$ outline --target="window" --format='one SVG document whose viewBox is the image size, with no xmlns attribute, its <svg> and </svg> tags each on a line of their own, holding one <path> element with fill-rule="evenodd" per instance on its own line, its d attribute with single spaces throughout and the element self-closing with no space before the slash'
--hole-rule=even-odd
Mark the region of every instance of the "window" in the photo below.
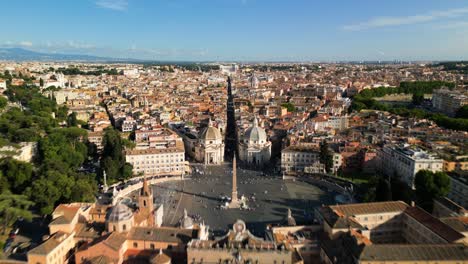
<svg viewBox="0 0 468 264">
<path fill-rule="evenodd" d="M 126 231 L 126 225 L 125 223 L 122 227 L 123 231 Z"/>
<path fill-rule="evenodd" d="M 150 245 L 150 249 L 153 250 L 155 249 L 155 246 L 152 242 Z"/>
<path fill-rule="evenodd" d="M 137 248 L 138 247 L 138 243 L 136 242 L 134 242 L 133 245 L 134 248 Z"/>
</svg>

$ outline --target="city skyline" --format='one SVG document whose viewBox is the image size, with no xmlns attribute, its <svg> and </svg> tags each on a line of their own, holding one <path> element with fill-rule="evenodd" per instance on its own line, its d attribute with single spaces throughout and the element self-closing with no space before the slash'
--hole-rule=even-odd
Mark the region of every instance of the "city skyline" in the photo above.
<svg viewBox="0 0 468 264">
<path fill-rule="evenodd" d="M 49 53 L 84 54 L 94 56 L 162 61 L 178 60 L 195 61 L 361 61 L 424 60 L 460 60 L 468 58 L 468 4 L 461 1 L 444 2 L 436 1 L 424 1 L 375 3 L 371 1 L 362 1 L 351 3 L 332 2 L 326 3 L 314 3 L 307 1 L 297 1 L 293 4 L 282 1 L 241 0 L 231 1 L 164 1 L 91 0 L 70 2 L 50 1 L 41 2 L 17 1 L 4 6 L 4 13 L 0 20 L 5 26 L 14 22 L 14 26 L 4 27 L 0 42 L 1 48 L 20 47 L 33 51 Z"/>
</svg>

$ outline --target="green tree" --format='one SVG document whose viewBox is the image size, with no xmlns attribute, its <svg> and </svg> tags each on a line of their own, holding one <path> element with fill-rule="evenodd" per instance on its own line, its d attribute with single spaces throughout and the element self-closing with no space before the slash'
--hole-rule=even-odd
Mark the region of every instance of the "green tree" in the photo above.
<svg viewBox="0 0 468 264">
<path fill-rule="evenodd" d="M 386 178 L 380 177 L 379 177 L 376 188 L 376 201 L 392 201 L 392 194 L 391 189 L 390 182 L 385 179 Z"/>
<path fill-rule="evenodd" d="M 27 220 L 32 220 L 32 213 L 27 209 L 34 204 L 27 199 L 27 196 L 23 195 L 12 194 L 8 192 L 0 194 L 0 217 L 2 224 L 2 229 L 1 233 L 5 234 L 7 228 L 13 224 L 18 218 L 23 218 Z"/>
<path fill-rule="evenodd" d="M 0 109 L 2 109 L 6 107 L 8 103 L 8 102 L 7 98 L 6 98 L 2 96 L 0 96 Z"/>
<path fill-rule="evenodd" d="M 34 181 L 30 189 L 29 194 L 32 200 L 39 209 L 41 214 L 45 215 L 51 213 L 54 209 L 55 205 L 61 196 L 61 190 L 51 181 L 43 177 L 39 179 Z"/>
<path fill-rule="evenodd" d="M 295 105 L 289 102 L 288 102 L 286 103 L 281 104 L 281 106 L 286 108 L 288 112 L 295 112 L 296 110 L 295 106 L 293 106 Z"/>
<path fill-rule="evenodd" d="M 0 161 L 0 170 L 3 176 L 7 180 L 9 189 L 16 194 L 20 194 L 26 187 L 30 185 L 32 180 L 33 174 L 33 169 L 31 164 L 23 162 L 10 158 L 5 158 Z"/>
<path fill-rule="evenodd" d="M 101 176 L 103 171 L 105 171 L 108 177 L 109 183 L 111 183 L 119 180 L 123 180 L 131 177 L 131 173 L 129 173 L 129 169 L 132 166 L 126 162 L 124 154 L 124 148 L 125 144 L 118 131 L 112 128 L 107 128 L 104 133 L 103 142 L 104 147 L 102 156 L 101 161 Z"/>
<path fill-rule="evenodd" d="M 320 161 L 323 165 L 324 164 L 326 172 L 329 173 L 330 173 L 333 166 L 333 156 L 329 148 L 328 144 L 326 140 L 324 140 L 320 145 Z"/>
<path fill-rule="evenodd" d="M 413 93 L 412 96 L 412 103 L 415 105 L 419 105 L 423 103 L 424 99 L 424 94 L 422 93 Z"/>
<path fill-rule="evenodd" d="M 464 106 L 457 110 L 456 115 L 457 119 L 458 118 L 468 119 L 468 105 L 464 105 Z"/>
<path fill-rule="evenodd" d="M 392 199 L 396 201 L 400 200 L 409 203 L 414 199 L 413 196 L 413 192 L 411 188 L 409 188 L 407 184 L 399 179 L 397 175 L 393 176 L 395 177 L 392 177 L 390 182 L 392 194 Z"/>
<path fill-rule="evenodd" d="M 70 127 L 76 127 L 78 123 L 77 116 L 76 112 L 72 112 L 69 116 L 68 114 L 67 121 L 67 125 Z"/>
<path fill-rule="evenodd" d="M 423 208 L 430 212 L 432 211 L 433 204 L 433 200 L 439 198 L 444 197 L 449 192 L 450 184 L 450 179 L 446 173 L 442 172 L 433 172 L 426 170 L 421 170 L 416 174 L 414 183 L 416 190 L 415 192 L 419 203 Z"/>
</svg>

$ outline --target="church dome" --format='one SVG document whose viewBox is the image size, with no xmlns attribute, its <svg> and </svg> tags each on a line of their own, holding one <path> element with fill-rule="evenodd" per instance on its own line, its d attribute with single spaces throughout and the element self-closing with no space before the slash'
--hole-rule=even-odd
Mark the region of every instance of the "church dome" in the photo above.
<svg viewBox="0 0 468 264">
<path fill-rule="evenodd" d="M 260 143 L 264 143 L 267 141 L 267 137 L 266 133 L 264 129 L 258 126 L 258 121 L 256 117 L 254 119 L 253 126 L 247 129 L 244 134 L 244 141 L 255 142 Z"/>
<path fill-rule="evenodd" d="M 200 135 L 200 139 L 205 140 L 222 140 L 222 137 L 220 132 L 218 128 L 212 126 L 211 120 L 210 120 L 208 125 L 209 126 L 204 129 L 203 130 Z"/>
<path fill-rule="evenodd" d="M 130 208 L 124 204 L 121 203 L 113 207 L 108 220 L 111 222 L 116 222 L 128 220 L 133 216 L 133 214 Z"/>
</svg>

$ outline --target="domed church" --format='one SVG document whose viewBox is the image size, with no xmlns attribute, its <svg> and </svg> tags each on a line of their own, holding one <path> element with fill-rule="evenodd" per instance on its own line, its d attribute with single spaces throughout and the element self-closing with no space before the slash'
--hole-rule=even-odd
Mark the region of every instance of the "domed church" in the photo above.
<svg viewBox="0 0 468 264">
<path fill-rule="evenodd" d="M 244 134 L 241 138 L 239 146 L 239 157 L 244 163 L 248 165 L 260 167 L 266 164 L 270 160 L 271 154 L 271 142 L 268 140 L 267 135 L 264 129 L 258 125 L 258 120 L 255 115 L 252 126 L 247 129 Z"/>
<path fill-rule="evenodd" d="M 195 148 L 195 157 L 197 161 L 206 164 L 221 164 L 224 160 L 224 147 L 223 138 L 218 128 L 214 127 L 212 123 L 211 119 L 209 119 L 208 126 L 202 130 L 199 136 L 197 144 Z"/>
</svg>

